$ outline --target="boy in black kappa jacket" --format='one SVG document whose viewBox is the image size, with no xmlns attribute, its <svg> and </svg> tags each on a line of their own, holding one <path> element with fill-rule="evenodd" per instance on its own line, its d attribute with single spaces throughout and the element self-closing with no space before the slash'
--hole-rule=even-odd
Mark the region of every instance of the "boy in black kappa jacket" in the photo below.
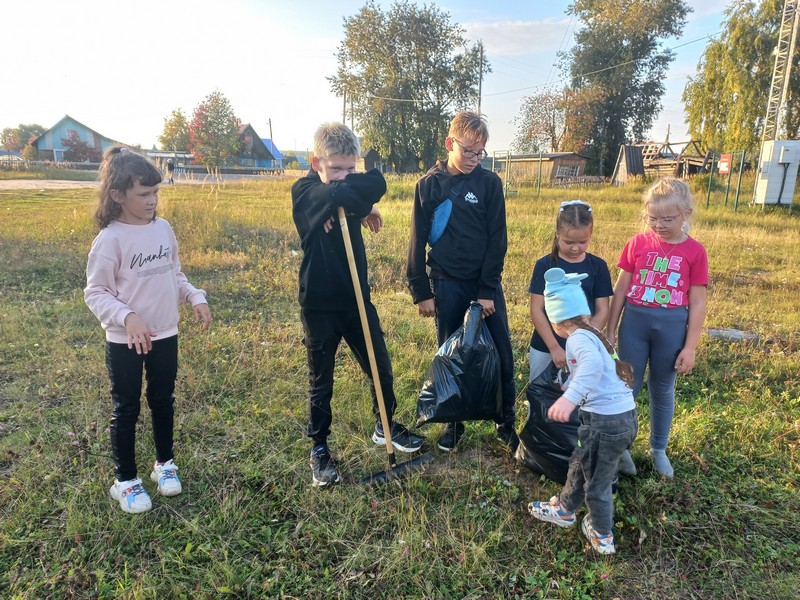
<svg viewBox="0 0 800 600">
<path fill-rule="evenodd" d="M 421 447 L 423 440 L 392 419 L 396 404 L 393 388 L 393 373 L 377 312 L 370 300 L 365 249 L 360 229 L 362 224 L 374 232 L 379 232 L 383 224 L 380 213 L 375 205 L 386 192 L 386 183 L 381 173 L 374 169 L 366 173 L 354 173 L 360 147 L 357 137 L 344 125 L 328 122 L 315 132 L 312 170 L 292 186 L 293 217 L 304 253 L 299 272 L 299 299 L 309 371 L 308 401 L 309 417 L 307 432 L 313 443 L 310 460 L 314 485 L 321 486 L 337 483 L 340 477 L 327 445 L 332 419 L 331 406 L 334 378 L 334 362 L 339 343 L 343 337 L 363 370 L 372 381 L 368 355 L 340 225 L 336 213 L 339 206 L 344 207 L 368 320 L 382 390 L 391 427 L 392 446 L 403 452 L 414 452 Z M 386 444 L 373 383 L 371 387 L 376 424 L 372 437 L 375 444 Z"/>
<path fill-rule="evenodd" d="M 519 442 L 515 429 L 515 408 L 516 392 L 513 355 L 501 278 L 507 246 L 505 203 L 501 181 L 495 173 L 482 169 L 479 161 L 486 156 L 485 145 L 488 139 L 488 128 L 483 118 L 474 112 L 461 112 L 452 120 L 445 144 L 449 159 L 437 163 L 417 183 L 413 208 L 407 268 L 408 286 L 422 316 L 436 318 L 437 340 L 440 347 L 462 324 L 471 300 L 482 304 L 485 322 L 499 353 L 501 369 L 500 385 L 503 402 L 503 419 L 496 426 L 497 436 L 514 452 Z M 449 198 L 452 202 L 452 212 L 441 237 L 428 247 L 435 208 Z M 464 423 L 451 423 L 446 425 L 438 441 L 438 448 L 448 452 L 454 450 L 464 431 Z"/>
</svg>

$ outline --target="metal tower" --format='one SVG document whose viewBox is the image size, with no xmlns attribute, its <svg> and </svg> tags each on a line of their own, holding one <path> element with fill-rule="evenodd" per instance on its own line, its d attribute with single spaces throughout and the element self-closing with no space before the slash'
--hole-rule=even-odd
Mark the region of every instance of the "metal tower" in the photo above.
<svg viewBox="0 0 800 600">
<path fill-rule="evenodd" d="M 788 94 L 792 61 L 800 28 L 800 13 L 797 0 L 785 0 L 779 34 L 779 39 L 775 51 L 775 61 L 762 137 L 763 141 L 780 139 L 782 122 L 786 108 L 786 102 Z"/>
</svg>

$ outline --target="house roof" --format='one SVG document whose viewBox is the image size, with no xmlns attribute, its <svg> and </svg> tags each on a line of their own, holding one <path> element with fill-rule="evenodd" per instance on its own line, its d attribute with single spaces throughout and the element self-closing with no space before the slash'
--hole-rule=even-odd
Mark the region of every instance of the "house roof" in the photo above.
<svg viewBox="0 0 800 600">
<path fill-rule="evenodd" d="M 65 120 L 70 120 L 95 135 L 120 145 L 127 145 L 101 134 L 98 132 L 85 125 L 76 119 L 67 114 L 57 122 L 57 123 L 35 138 L 30 141 L 30 144 L 35 146 L 38 140 L 51 131 L 58 128 Z"/>
<path fill-rule="evenodd" d="M 265 144 L 262 138 L 260 138 L 250 123 L 240 125 L 238 132 L 241 139 L 248 131 L 251 132 L 251 136 L 253 143 L 253 150 L 255 154 L 260 156 L 269 160 L 274 158 L 273 154 Z"/>
<path fill-rule="evenodd" d="M 275 145 L 271 139 L 267 138 L 262 138 L 262 141 L 273 156 L 277 160 L 284 159 L 283 155 Z"/>
</svg>

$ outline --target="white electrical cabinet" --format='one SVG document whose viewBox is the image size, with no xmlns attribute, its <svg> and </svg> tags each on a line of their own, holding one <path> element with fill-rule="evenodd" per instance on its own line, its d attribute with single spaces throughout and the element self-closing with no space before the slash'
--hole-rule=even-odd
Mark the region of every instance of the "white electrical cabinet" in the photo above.
<svg viewBox="0 0 800 600">
<path fill-rule="evenodd" d="M 800 140 L 769 140 L 763 142 L 754 196 L 754 204 L 791 206 L 794 193 L 800 158 Z"/>
</svg>

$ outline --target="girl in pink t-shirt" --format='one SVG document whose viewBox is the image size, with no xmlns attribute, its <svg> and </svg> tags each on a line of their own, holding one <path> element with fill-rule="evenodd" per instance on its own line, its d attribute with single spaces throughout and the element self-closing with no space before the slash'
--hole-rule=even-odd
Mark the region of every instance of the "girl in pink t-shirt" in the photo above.
<svg viewBox="0 0 800 600">
<path fill-rule="evenodd" d="M 704 247 L 688 235 L 688 223 L 693 211 L 693 199 L 687 184 L 677 179 L 664 178 L 652 186 L 643 196 L 644 217 L 648 230 L 634 236 L 626 243 L 618 263 L 620 271 L 610 309 L 607 336 L 613 344 L 617 336 L 620 358 L 632 364 L 634 371 L 634 396 L 641 390 L 645 369 L 649 365 L 648 385 L 651 415 L 650 451 L 656 472 L 670 479 L 675 473 L 665 452 L 674 412 L 676 374 L 687 374 L 693 367 L 705 316 L 708 279 L 708 261 Z"/>
</svg>

